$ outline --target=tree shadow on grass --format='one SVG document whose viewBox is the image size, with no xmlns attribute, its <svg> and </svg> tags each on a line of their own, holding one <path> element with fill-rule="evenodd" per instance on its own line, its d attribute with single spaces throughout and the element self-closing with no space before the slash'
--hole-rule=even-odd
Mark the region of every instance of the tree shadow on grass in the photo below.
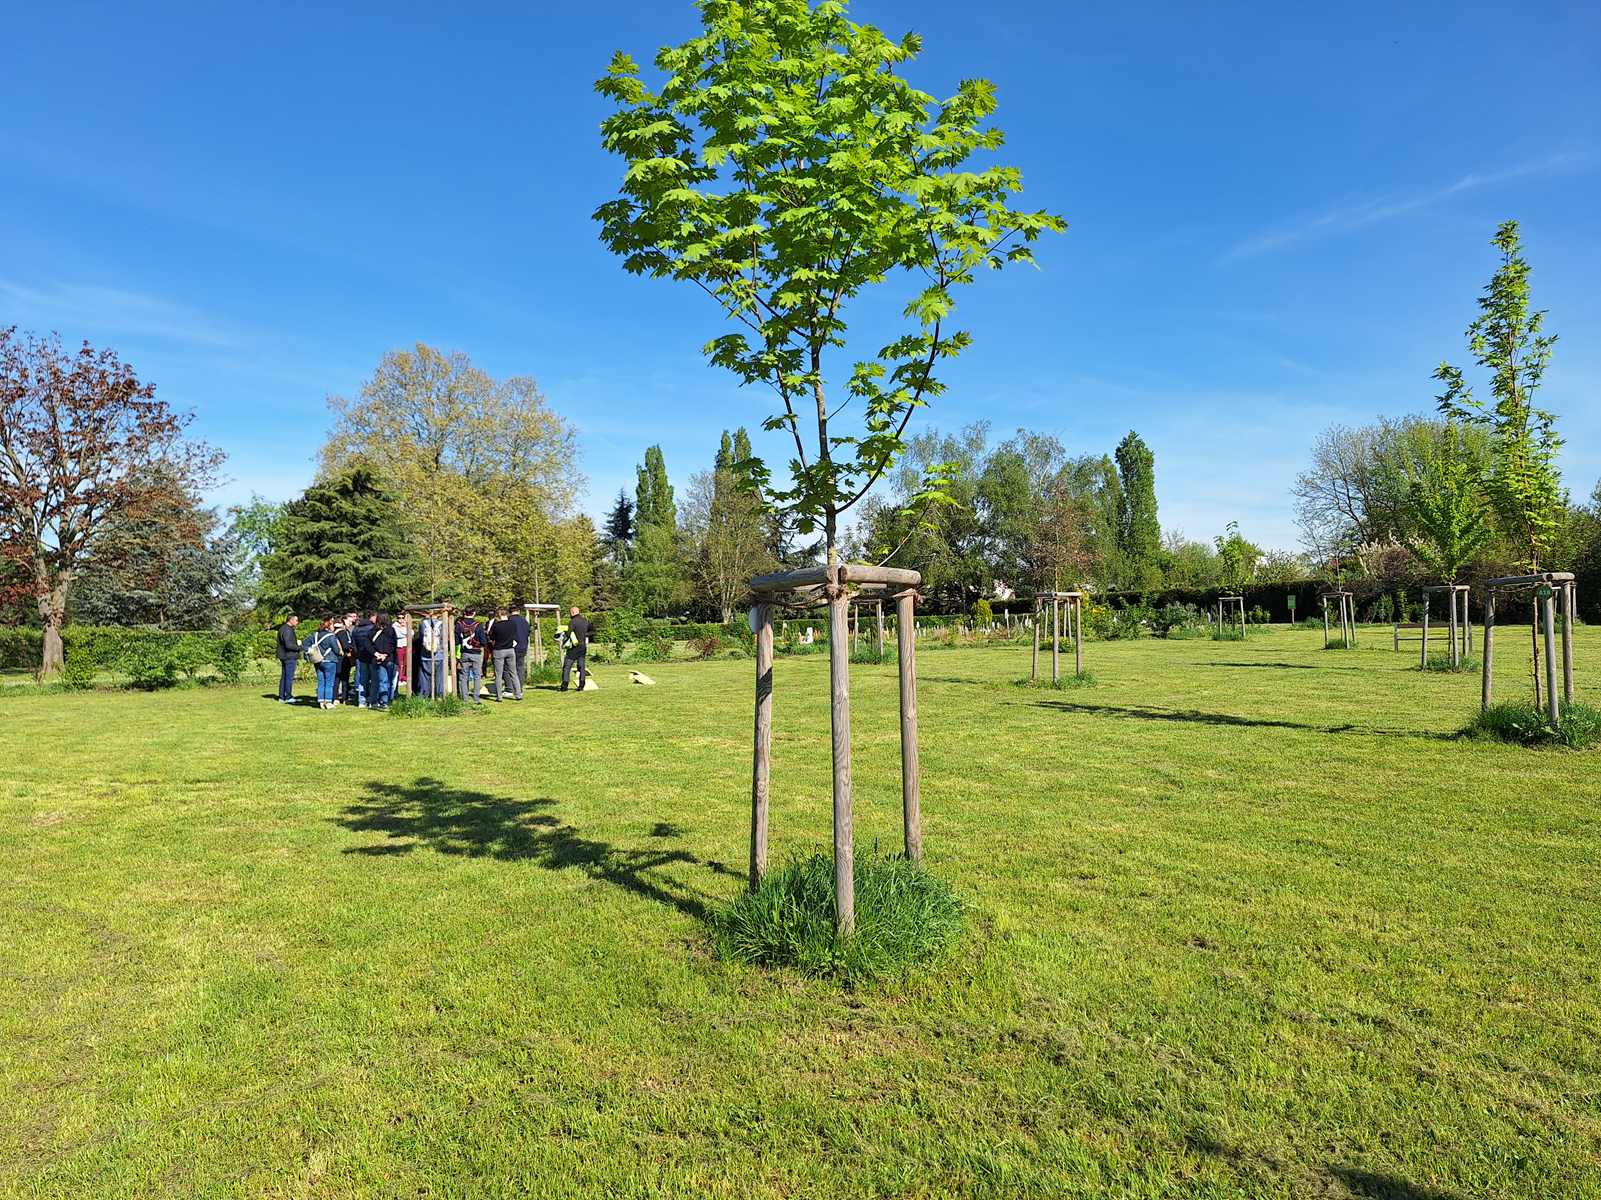
<svg viewBox="0 0 1601 1200">
<path fill-rule="evenodd" d="M 1073 713 L 1082 713 L 1116 718 L 1237 727 L 1285 729 L 1308 732 L 1390 737 L 1415 737 L 1442 740 L 1451 740 L 1456 735 L 1412 729 L 1395 729 L 1346 723 L 1329 725 L 1240 716 L 1232 714 L 1142 706 L 1127 706 L 1082 703 L 1065 700 L 1047 699 L 1034 702 L 1039 705 Z"/>
<path fill-rule="evenodd" d="M 333 821 L 351 831 L 383 834 L 388 841 L 346 848 L 342 853 L 375 856 L 401 855 L 424 849 L 444 854 L 522 862 L 550 870 L 577 869 L 594 879 L 673 908 L 705 924 L 712 915 L 705 898 L 659 870 L 674 863 L 704 867 L 716 874 L 739 874 L 718 863 L 707 863 L 685 850 L 673 848 L 626 849 L 583 835 L 548 812 L 558 803 L 549 797 L 521 800 L 450 787 L 436 779 L 421 776 L 409 784 L 368 782 L 364 799 L 345 807 Z M 677 827 L 658 824 L 654 837 L 677 837 Z"/>
<path fill-rule="evenodd" d="M 1203 665 L 1218 667 L 1264 669 L 1296 669 L 1318 671 L 1337 671 L 1354 672 L 1363 668 L 1348 666 L 1325 666 L 1321 664 L 1308 664 L 1273 661 L 1246 662 L 1213 660 Z"/>
</svg>

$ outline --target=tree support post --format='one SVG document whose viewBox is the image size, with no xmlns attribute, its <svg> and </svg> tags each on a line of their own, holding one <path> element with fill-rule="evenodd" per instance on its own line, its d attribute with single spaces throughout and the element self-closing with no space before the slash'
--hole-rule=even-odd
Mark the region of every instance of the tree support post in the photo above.
<svg viewBox="0 0 1601 1200">
<path fill-rule="evenodd" d="M 1458 642 L 1457 609 L 1456 593 L 1454 589 L 1448 593 L 1450 601 L 1448 632 L 1450 640 L 1450 648 L 1449 661 L 1453 671 L 1459 665 L 1460 657 L 1460 650 Z"/>
<path fill-rule="evenodd" d="M 836 928 L 841 937 L 854 933 L 854 859 L 850 725 L 848 598 L 838 568 L 831 568 L 827 591 L 830 635 L 831 729 L 832 738 Z"/>
<path fill-rule="evenodd" d="M 1033 634 L 1030 681 L 1037 681 L 1040 643 L 1040 624 L 1043 613 L 1043 609 L 1036 611 L 1032 622 Z"/>
<path fill-rule="evenodd" d="M 1482 709 L 1488 709 L 1492 701 L 1493 689 L 1493 666 L 1496 593 L 1492 590 L 1487 594 L 1482 645 L 1483 649 L 1481 704 Z"/>
<path fill-rule="evenodd" d="M 1083 672 L 1082 655 L 1083 644 L 1082 631 L 1082 596 L 1072 602 L 1070 609 L 1073 625 L 1075 649 L 1075 674 L 1081 676 Z"/>
<path fill-rule="evenodd" d="M 895 595 L 898 630 L 898 662 L 900 693 L 900 726 L 902 761 L 903 817 L 906 856 L 913 862 L 922 862 L 922 833 L 920 803 L 920 776 L 918 746 L 917 692 L 915 662 L 915 642 L 908 633 L 916 597 L 915 591 L 908 590 Z"/>
<path fill-rule="evenodd" d="M 768 857 L 768 827 L 772 733 L 772 702 L 774 639 L 770 604 L 758 603 L 754 609 L 756 630 L 755 635 L 756 680 L 749 878 L 750 890 L 757 891 L 766 872 Z"/>
<path fill-rule="evenodd" d="M 1548 586 L 1540 590 L 1544 593 L 1539 599 L 1539 603 L 1544 635 L 1544 652 L 1548 715 L 1553 729 L 1559 726 L 1561 713 L 1561 702 L 1557 689 L 1557 667 L 1555 623 L 1554 619 L 1555 605 L 1554 589 Z"/>
<path fill-rule="evenodd" d="M 1323 628 L 1324 634 L 1324 649 L 1328 650 L 1330 641 L 1330 624 L 1328 599 L 1325 595 L 1322 599 Z"/>
<path fill-rule="evenodd" d="M 876 630 L 876 655 L 881 662 L 884 657 L 885 649 L 885 625 L 884 608 L 882 600 L 877 600 L 875 604 Z"/>
<path fill-rule="evenodd" d="M 1431 593 L 1426 590 L 1423 593 L 1423 604 L 1421 636 L 1420 669 L 1426 669 L 1428 662 L 1428 651 L 1430 628 Z"/>
<path fill-rule="evenodd" d="M 1053 594 L 1052 603 L 1052 680 L 1053 686 L 1059 685 L 1060 679 L 1060 636 L 1061 632 L 1060 613 L 1060 602 Z"/>
<path fill-rule="evenodd" d="M 1564 703 L 1571 705 L 1573 701 L 1574 687 L 1573 652 L 1573 628 L 1576 617 L 1576 581 L 1568 583 L 1564 589 L 1562 648 L 1564 695 Z"/>
</svg>

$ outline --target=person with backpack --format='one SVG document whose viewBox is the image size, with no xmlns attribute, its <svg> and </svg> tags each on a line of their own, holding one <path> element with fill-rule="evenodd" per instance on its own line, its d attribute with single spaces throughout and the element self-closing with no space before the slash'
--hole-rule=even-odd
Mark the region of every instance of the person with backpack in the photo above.
<svg viewBox="0 0 1601 1200">
<path fill-rule="evenodd" d="M 493 698 L 498 702 L 504 699 L 508 690 L 519 701 L 523 699 L 522 687 L 516 672 L 516 630 L 510 618 L 509 609 L 503 607 L 496 610 L 496 617 L 488 627 L 488 640 L 491 659 L 491 677 Z"/>
<path fill-rule="evenodd" d="M 515 640 L 515 667 L 517 683 L 517 696 L 521 700 L 526 681 L 526 665 L 529 648 L 531 630 L 529 621 L 525 611 L 516 607 L 512 608 L 510 618 Z"/>
<path fill-rule="evenodd" d="M 277 702 L 291 704 L 295 703 L 294 692 L 294 678 L 301 655 L 300 640 L 296 631 L 300 619 L 295 615 L 290 615 L 277 629 L 276 651 L 281 670 Z"/>
<path fill-rule="evenodd" d="M 316 700 L 319 708 L 326 710 L 334 707 L 334 696 L 336 681 L 342 658 L 335 620 L 330 617 L 321 621 L 316 631 L 307 639 L 303 656 L 314 668 L 317 683 Z"/>
<path fill-rule="evenodd" d="M 478 619 L 476 609 L 468 608 L 458 620 L 456 626 L 458 669 L 458 695 L 476 704 L 480 703 L 481 676 L 485 643 L 485 631 Z"/>
<path fill-rule="evenodd" d="M 560 691 L 567 692 L 572 669 L 576 666 L 578 671 L 578 689 L 581 693 L 587 685 L 587 648 L 592 635 L 592 627 L 589 621 L 581 615 L 580 609 L 575 606 L 570 609 L 570 618 L 564 637 L 564 656 Z"/>
<path fill-rule="evenodd" d="M 447 635 L 443 620 L 435 615 L 425 615 L 419 624 L 417 652 L 419 695 L 431 699 L 443 698 L 445 691 L 444 663 Z"/>
</svg>

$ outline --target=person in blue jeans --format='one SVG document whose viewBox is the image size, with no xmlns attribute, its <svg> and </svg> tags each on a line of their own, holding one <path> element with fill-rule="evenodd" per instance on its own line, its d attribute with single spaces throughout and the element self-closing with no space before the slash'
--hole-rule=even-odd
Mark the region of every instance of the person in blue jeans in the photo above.
<svg viewBox="0 0 1601 1200">
<path fill-rule="evenodd" d="M 330 709 L 334 707 L 336 685 L 342 659 L 341 647 L 334 618 L 325 618 L 310 641 L 320 660 L 314 663 L 317 682 L 317 703 L 321 709 Z"/>
<path fill-rule="evenodd" d="M 475 609 L 469 607 L 457 621 L 455 634 L 457 642 L 458 679 L 457 692 L 460 697 L 475 704 L 480 703 L 481 671 L 485 637 Z"/>
<path fill-rule="evenodd" d="M 379 613 L 376 618 L 372 638 L 372 656 L 374 669 L 372 688 L 368 698 L 368 706 L 386 710 L 394 697 L 397 679 L 398 640 L 396 632 L 388 613 Z"/>
<path fill-rule="evenodd" d="M 449 635 L 444 622 L 440 617 L 429 615 L 420 622 L 416 647 L 414 651 L 418 656 L 419 694 L 425 698 L 438 699 L 445 695 L 445 659 L 446 639 Z"/>
<path fill-rule="evenodd" d="M 277 656 L 280 662 L 281 672 L 277 700 L 281 703 L 295 703 L 293 692 L 295 674 L 300 657 L 300 642 L 296 630 L 299 620 L 298 616 L 290 615 L 279 627 L 277 633 Z"/>
</svg>

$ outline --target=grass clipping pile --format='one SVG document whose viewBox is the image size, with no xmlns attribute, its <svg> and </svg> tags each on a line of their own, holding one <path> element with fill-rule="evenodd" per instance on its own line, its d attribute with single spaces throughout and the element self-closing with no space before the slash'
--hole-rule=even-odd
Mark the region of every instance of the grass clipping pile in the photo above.
<svg viewBox="0 0 1601 1200">
<path fill-rule="evenodd" d="M 833 863 L 822 854 L 790 863 L 770 872 L 756 891 L 746 893 L 719 916 L 714 929 L 718 951 L 725 959 L 753 965 L 791 968 L 808 975 L 836 979 L 851 986 L 903 978 L 917 970 L 937 964 L 949 954 L 967 926 L 966 909 L 947 884 L 907 858 L 873 853 L 855 859 L 856 929 L 852 936 L 840 937 L 835 928 Z"/>
</svg>

